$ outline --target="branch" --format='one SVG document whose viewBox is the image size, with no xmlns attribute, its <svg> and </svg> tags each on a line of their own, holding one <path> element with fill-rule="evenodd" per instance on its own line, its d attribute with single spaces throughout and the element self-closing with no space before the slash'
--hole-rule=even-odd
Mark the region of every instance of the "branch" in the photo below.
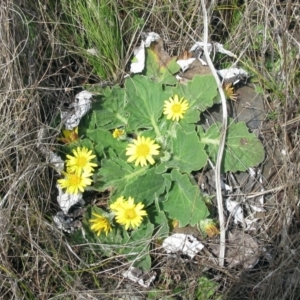
<svg viewBox="0 0 300 300">
<path fill-rule="evenodd" d="M 219 148 L 217 158 L 215 169 L 216 191 L 219 218 L 220 228 L 220 242 L 219 263 L 220 267 L 224 267 L 225 253 L 225 243 L 226 233 L 224 217 L 223 201 L 222 197 L 221 188 L 221 164 L 223 156 L 226 135 L 227 123 L 227 105 L 225 95 L 222 86 L 221 82 L 212 62 L 209 55 L 207 47 L 208 41 L 208 24 L 207 13 L 204 0 L 201 0 L 201 4 L 203 13 L 204 27 L 204 53 L 209 67 L 215 79 L 221 98 L 223 116 L 222 119 L 222 127 L 221 131 Z"/>
</svg>

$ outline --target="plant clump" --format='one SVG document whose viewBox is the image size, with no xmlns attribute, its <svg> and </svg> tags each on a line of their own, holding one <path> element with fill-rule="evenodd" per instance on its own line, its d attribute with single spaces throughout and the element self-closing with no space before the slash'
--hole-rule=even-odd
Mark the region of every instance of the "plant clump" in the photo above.
<svg viewBox="0 0 300 300">
<path fill-rule="evenodd" d="M 80 139 L 70 144 L 62 146 L 62 151 L 66 153 L 66 167 L 65 178 L 57 181 L 69 193 L 74 193 L 93 190 L 99 193 L 109 192 L 109 199 L 102 205 L 88 205 L 82 222 L 85 233 L 84 238 L 79 230 L 72 235 L 76 242 L 89 240 L 101 244 L 103 253 L 108 257 L 116 253 L 126 254 L 129 260 L 134 260 L 134 266 L 147 270 L 151 269 L 150 244 L 145 245 L 140 243 L 141 238 L 151 239 L 154 235 L 159 239 L 167 237 L 172 229 L 169 224 L 174 221 L 180 227 L 199 225 L 204 235 L 214 236 L 219 234 L 218 225 L 211 220 L 216 216 L 211 215 L 206 203 L 207 196 L 199 188 L 191 173 L 207 167 L 209 160 L 215 164 L 219 145 L 221 124 L 215 123 L 205 129 L 198 124 L 201 114 L 208 108 L 219 102 L 219 97 L 216 84 L 212 75 L 196 76 L 186 84 L 175 81 L 174 75 L 180 68 L 173 59 L 169 60 L 166 66 L 159 63 L 159 56 L 150 46 L 146 53 L 146 65 L 143 73 L 126 78 L 124 86 L 100 88 L 89 87 L 93 92 L 94 98 L 92 110 L 81 120 L 78 130 Z M 264 148 L 255 135 L 249 132 L 245 124 L 229 121 L 222 172 L 243 171 L 260 163 L 264 158 Z"/>
</svg>

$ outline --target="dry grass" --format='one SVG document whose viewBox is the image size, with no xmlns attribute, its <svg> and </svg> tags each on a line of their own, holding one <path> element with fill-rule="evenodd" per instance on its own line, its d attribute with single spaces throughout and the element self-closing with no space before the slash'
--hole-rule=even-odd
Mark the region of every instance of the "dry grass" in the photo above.
<svg viewBox="0 0 300 300">
<path fill-rule="evenodd" d="M 42 126 L 50 127 L 63 103 L 69 100 L 83 82 L 90 80 L 97 81 L 97 77 L 90 75 L 91 68 L 83 58 L 69 55 L 57 40 L 57 23 L 50 21 L 45 4 L 40 1 L 32 7 L 31 1 L 3 0 L 0 5 L 0 41 L 2 46 L 0 52 L 1 79 L 0 84 L 0 139 L 1 143 L 0 194 L 0 294 L 1 299 L 109 299 L 110 295 L 123 295 L 128 289 L 120 277 L 121 265 L 102 260 L 97 255 L 69 245 L 67 237 L 53 226 L 51 217 L 58 209 L 55 199 L 55 175 L 39 151 L 36 144 L 38 132 Z M 267 205 L 269 212 L 264 227 L 265 239 L 273 259 L 250 271 L 223 273 L 218 278 L 223 290 L 224 299 L 299 299 L 300 276 L 299 208 L 299 142 L 299 61 L 300 38 L 299 33 L 299 5 L 295 2 L 265 1 L 233 1 L 212 2 L 208 7 L 212 40 L 226 43 L 227 48 L 237 54 L 242 54 L 239 65 L 251 71 L 264 90 L 264 100 L 268 113 L 277 112 L 275 119 L 266 121 L 261 132 L 267 151 L 267 161 L 273 162 L 266 189 L 281 187 L 279 191 L 270 194 Z M 129 50 L 124 61 L 127 61 L 134 45 L 132 34 L 138 34 L 137 27 L 132 25 L 130 11 L 144 19 L 144 30 L 159 32 L 164 39 L 169 53 L 175 55 L 190 47 L 194 40 L 202 40 L 203 26 L 198 1 L 192 0 L 183 4 L 178 1 L 138 1 L 129 2 L 118 0 L 118 5 L 123 5 L 125 13 L 119 16 Z M 198 275 L 196 270 L 186 268 L 185 280 L 193 283 L 180 293 L 189 295 Z M 52 128 L 51 135 L 44 142 L 46 147 L 55 147 L 56 130 Z M 164 280 L 159 280 L 160 287 L 168 290 L 165 295 L 173 294 Z M 227 62 L 220 59 L 220 65 Z M 72 77 L 72 82 L 68 81 L 68 76 Z"/>
</svg>

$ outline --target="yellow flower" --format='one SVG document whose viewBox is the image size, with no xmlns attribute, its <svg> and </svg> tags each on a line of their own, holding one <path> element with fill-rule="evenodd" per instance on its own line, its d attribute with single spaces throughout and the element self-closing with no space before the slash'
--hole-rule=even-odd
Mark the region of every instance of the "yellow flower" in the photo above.
<svg viewBox="0 0 300 300">
<path fill-rule="evenodd" d="M 125 133 L 125 131 L 121 129 L 116 128 L 113 132 L 112 134 L 114 138 L 118 138 L 124 135 Z"/>
<path fill-rule="evenodd" d="M 113 211 L 117 211 L 118 209 L 122 209 L 124 205 L 125 202 L 126 204 L 126 201 L 122 195 L 121 197 L 117 198 L 115 202 L 110 205 L 110 209 Z"/>
<path fill-rule="evenodd" d="M 142 167 L 147 165 L 147 161 L 152 165 L 155 163 L 154 158 L 153 160 L 152 155 L 158 155 L 159 153 L 158 149 L 161 147 L 157 144 L 156 145 L 154 140 L 150 140 L 150 137 L 146 138 L 142 136 L 138 136 L 136 141 L 135 139 L 133 143 L 134 144 L 129 144 L 126 149 L 126 155 L 131 156 L 126 160 L 129 162 L 133 162 L 135 159 L 135 166 L 139 165 L 139 163 Z"/>
<path fill-rule="evenodd" d="M 85 187 L 92 184 L 92 179 L 89 177 L 92 176 L 92 173 L 86 172 L 84 172 L 80 175 L 79 175 L 75 173 L 64 172 L 65 178 L 61 179 L 58 180 L 58 182 L 61 187 L 62 188 L 66 188 L 66 192 L 70 194 L 78 194 L 80 190 L 82 192 L 83 192 Z"/>
<path fill-rule="evenodd" d="M 92 219 L 88 222 L 92 223 L 91 228 L 91 230 L 95 231 L 98 237 L 102 231 L 104 231 L 106 235 L 112 230 L 110 223 L 108 218 L 101 215 L 93 212 L 92 215 L 97 218 L 94 218 Z"/>
<path fill-rule="evenodd" d="M 208 219 L 210 218 L 203 220 L 201 220 L 199 224 L 200 226 L 200 230 L 209 237 L 212 237 L 217 235 L 221 233 L 220 232 L 217 226 L 215 221 L 212 219 Z"/>
<path fill-rule="evenodd" d="M 131 228 L 133 229 L 138 227 L 142 222 L 143 216 L 147 216 L 147 211 L 143 210 L 144 206 L 141 202 L 135 205 L 134 200 L 131 196 L 130 198 L 129 196 L 128 201 L 124 201 L 124 202 L 121 206 L 117 208 L 115 212 L 116 218 L 116 222 L 124 226 L 127 231 L 130 227 Z"/>
<path fill-rule="evenodd" d="M 233 101 L 237 101 L 237 99 L 238 95 L 234 93 L 234 89 L 231 83 L 227 83 L 229 84 L 223 84 L 223 87 L 226 99 L 229 99 Z"/>
<path fill-rule="evenodd" d="M 186 112 L 189 107 L 187 100 L 183 99 L 185 98 L 183 96 L 179 101 L 179 97 L 180 96 L 176 95 L 172 98 L 173 97 L 170 97 L 168 102 L 168 100 L 165 101 L 163 114 L 167 115 L 167 120 L 172 119 L 172 121 L 178 121 L 183 118 L 183 116 Z"/>
<path fill-rule="evenodd" d="M 57 138 L 57 140 L 62 142 L 66 144 L 72 143 L 78 139 L 78 127 L 77 127 L 72 130 L 62 130 L 63 137 Z"/>
<path fill-rule="evenodd" d="M 170 219 L 169 225 L 170 223 L 170 228 L 173 229 L 174 229 L 179 227 L 179 223 L 176 219 L 172 219 L 171 221 Z"/>
<path fill-rule="evenodd" d="M 92 155 L 92 151 L 84 147 L 82 148 L 78 147 L 72 151 L 74 156 L 68 155 L 67 156 L 66 167 L 67 165 L 68 172 L 73 173 L 73 172 L 78 174 L 79 175 L 83 172 L 93 172 L 95 167 L 98 165 L 89 161 L 96 157 L 95 155 Z"/>
</svg>

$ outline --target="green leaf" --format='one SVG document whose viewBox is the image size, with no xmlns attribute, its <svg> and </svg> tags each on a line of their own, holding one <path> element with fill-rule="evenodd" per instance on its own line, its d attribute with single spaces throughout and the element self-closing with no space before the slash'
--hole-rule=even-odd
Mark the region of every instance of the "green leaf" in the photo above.
<svg viewBox="0 0 300 300">
<path fill-rule="evenodd" d="M 124 110 L 126 102 L 125 97 L 125 90 L 116 85 L 115 87 L 111 88 L 108 87 L 104 89 L 101 96 L 95 96 L 96 102 L 93 103 L 93 113 L 95 120 L 96 125 L 99 127 L 110 130 L 122 126 L 126 126 L 128 117 Z"/>
<path fill-rule="evenodd" d="M 163 46 L 161 42 L 153 42 L 150 47 L 146 48 L 146 56 L 145 75 L 150 78 L 162 84 L 170 85 L 174 85 L 178 82 L 174 75 L 180 71 L 180 67 L 176 61 L 176 57 L 170 58 L 167 54 L 163 49 Z"/>
<path fill-rule="evenodd" d="M 192 184 L 188 176 L 182 174 L 177 170 L 172 170 L 171 174 L 171 178 L 173 182 L 173 185 L 167 196 L 167 200 L 163 202 L 163 208 L 168 214 L 168 218 L 176 219 L 179 223 L 180 227 L 183 227 L 189 224 L 194 227 L 200 220 L 205 219 L 208 215 L 208 210 L 204 202 L 204 197 L 200 193 L 199 187 L 195 184 Z"/>
<path fill-rule="evenodd" d="M 168 99 L 170 95 L 162 90 L 161 84 L 159 84 L 146 77 L 142 76 L 135 76 L 132 78 L 127 79 L 125 84 L 126 92 L 128 103 L 126 109 L 130 114 L 128 121 L 129 128 L 134 131 L 140 128 L 153 128 L 157 136 L 161 136 L 163 132 L 161 132 L 158 124 L 158 120 L 162 114 L 164 102 L 164 100 Z"/>
<path fill-rule="evenodd" d="M 250 167 L 254 167 L 263 161 L 265 157 L 264 147 L 257 137 L 253 133 L 249 133 L 249 130 L 244 122 L 235 123 L 230 119 L 227 132 L 225 149 L 222 164 L 222 172 L 227 172 L 246 171 Z M 220 123 L 215 123 L 204 133 L 199 132 L 201 144 L 202 143 L 207 145 L 207 153 L 214 163 L 216 162 L 217 153 L 219 148 L 219 144 L 221 125 Z"/>
<path fill-rule="evenodd" d="M 161 210 L 158 205 L 156 206 L 152 205 L 151 207 L 147 209 L 148 216 L 151 223 L 155 226 L 155 230 L 156 234 L 155 237 L 158 238 L 164 238 L 168 236 L 169 235 L 169 231 L 168 220 L 164 212 L 164 211 Z"/>
<path fill-rule="evenodd" d="M 173 90 L 173 95 L 177 93 L 180 98 L 183 97 L 187 100 L 189 104 L 189 108 L 180 123 L 197 123 L 199 120 L 199 114 L 208 108 L 213 106 L 215 100 L 218 95 L 217 89 L 217 85 L 213 76 L 214 75 L 197 75 L 186 85 L 182 84 L 178 84 Z"/>
<path fill-rule="evenodd" d="M 95 148 L 95 149 L 97 153 L 100 157 L 103 156 L 104 152 L 108 152 L 109 147 L 113 148 L 114 151 L 118 154 L 119 154 L 126 149 L 127 143 L 118 139 L 114 138 L 111 132 L 107 130 L 105 130 L 101 128 L 96 128 L 98 129 L 91 130 L 87 130 L 86 134 L 88 138 L 89 138 L 97 144 Z"/>
<path fill-rule="evenodd" d="M 151 259 L 149 253 L 150 242 L 154 229 L 153 225 L 145 220 L 138 228 L 128 233 L 122 226 L 117 225 L 113 226 L 111 231 L 107 234 L 101 233 L 98 237 L 95 232 L 90 229 L 90 224 L 89 220 L 93 218 L 92 213 L 94 211 L 99 214 L 106 214 L 103 210 L 95 206 L 88 208 L 83 219 L 83 226 L 86 234 L 83 237 L 81 231 L 77 231 L 72 237 L 78 243 L 85 243 L 89 242 L 93 243 L 93 251 L 100 251 L 106 256 L 112 256 L 116 254 L 127 254 L 127 260 L 135 260 L 134 265 L 145 270 L 150 270 L 151 266 Z"/>
<path fill-rule="evenodd" d="M 153 234 L 154 228 L 153 224 L 149 222 L 144 221 L 138 228 L 131 232 L 129 240 L 124 243 L 125 247 L 121 253 L 128 254 L 128 260 L 135 260 L 134 266 L 143 269 L 141 270 L 149 271 L 151 268 L 151 258 L 149 254 L 150 252 L 150 242 Z"/>
<path fill-rule="evenodd" d="M 81 244 L 85 244 L 89 242 L 93 244 L 93 246 L 90 246 L 89 250 L 100 251 L 104 255 L 109 257 L 114 255 L 117 253 L 123 253 L 124 249 L 120 246 L 125 244 L 131 239 L 128 233 L 123 227 L 119 226 L 112 226 L 112 230 L 107 234 L 101 233 L 98 237 L 95 232 L 90 229 L 91 224 L 89 221 L 93 218 L 92 213 L 93 211 L 99 214 L 103 214 L 103 210 L 95 206 L 89 206 L 86 211 L 83 218 L 82 223 L 85 234 L 83 236 L 82 231 L 79 230 L 72 234 L 73 242 Z"/>
<path fill-rule="evenodd" d="M 154 199 L 163 193 L 165 189 L 165 181 L 162 175 L 155 173 L 155 168 L 151 168 L 153 169 L 148 169 L 146 173 L 130 183 L 127 184 L 123 194 L 125 198 L 132 197 L 138 202 L 142 202 L 147 206 L 153 203 Z"/>
<path fill-rule="evenodd" d="M 161 164 L 158 168 L 157 172 L 161 173 L 165 172 L 169 168 L 178 168 L 182 172 L 190 173 L 191 171 L 195 171 L 199 170 L 205 166 L 207 161 L 207 155 L 204 149 L 204 145 L 200 143 L 199 138 L 195 131 L 187 133 L 182 130 L 179 126 L 176 126 L 175 134 L 172 138 L 169 146 L 171 146 L 169 151 L 173 154 L 170 160 Z"/>
<path fill-rule="evenodd" d="M 131 183 L 138 179 L 138 178 L 146 173 L 147 168 L 137 167 L 136 168 L 126 162 L 115 154 L 113 150 L 109 148 L 109 158 L 106 158 L 101 161 L 101 166 L 102 166 L 97 175 L 97 180 L 94 184 L 94 189 L 100 191 L 104 191 L 108 189 L 112 191 L 112 195 L 117 189 L 119 195 L 121 195 L 126 185 Z"/>
<path fill-rule="evenodd" d="M 215 282 L 203 276 L 198 279 L 198 284 L 196 292 L 197 298 L 195 299 L 199 300 L 203 300 L 216 299 L 216 297 L 212 298 L 212 297 L 216 292 L 218 289 L 218 284 Z"/>
</svg>

